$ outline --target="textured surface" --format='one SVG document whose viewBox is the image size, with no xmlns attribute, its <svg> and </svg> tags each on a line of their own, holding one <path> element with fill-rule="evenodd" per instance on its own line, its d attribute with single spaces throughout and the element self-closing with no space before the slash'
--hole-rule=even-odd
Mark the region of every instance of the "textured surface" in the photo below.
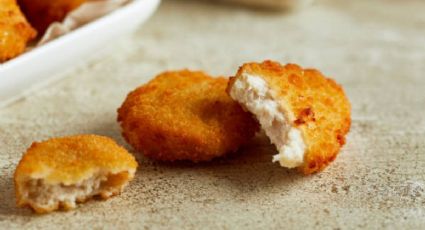
<svg viewBox="0 0 425 230">
<path fill-rule="evenodd" d="M 132 37 L 111 46 L 111 52 L 99 61 L 75 70 L 64 79 L 0 111 L 0 228 L 8 229 L 13 227 L 54 229 L 58 226 L 69 228 L 124 227 L 143 228 L 236 228 L 253 229 L 267 226 L 275 228 L 281 227 L 372 228 L 425 228 L 425 36 L 425 1 L 317 1 L 315 5 L 298 13 L 288 14 L 272 13 L 193 1 L 165 1 L 152 20 Z M 184 68 L 203 69 L 213 75 L 232 74 L 243 61 L 260 61 L 267 58 L 319 68 L 343 85 L 352 104 L 353 125 L 344 148 L 333 164 L 320 174 L 306 177 L 270 162 L 273 150 L 262 137 L 238 155 L 206 164 L 157 164 L 139 156 L 140 167 L 134 180 L 122 195 L 104 202 L 90 202 L 71 212 L 37 216 L 29 210 L 15 208 L 12 175 L 19 158 L 32 141 L 54 136 L 81 133 L 94 133 L 111 136 L 123 145 L 115 112 L 129 91 L 165 69 Z"/>
</svg>

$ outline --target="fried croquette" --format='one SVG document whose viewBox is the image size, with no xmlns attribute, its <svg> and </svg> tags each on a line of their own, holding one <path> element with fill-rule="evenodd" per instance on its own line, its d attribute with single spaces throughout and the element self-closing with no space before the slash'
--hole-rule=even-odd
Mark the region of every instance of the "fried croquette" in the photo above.
<svg viewBox="0 0 425 230">
<path fill-rule="evenodd" d="M 17 4 L 16 0 L 0 0 L 0 63 L 15 57 L 24 52 L 28 42 L 36 36 L 36 32 L 27 21 L 25 17 Z"/>
<path fill-rule="evenodd" d="M 19 3 L 23 11 L 32 25 L 34 26 L 41 35 L 45 32 L 49 25 L 54 22 L 61 22 L 65 18 L 68 13 L 77 8 L 88 0 L 54 0 L 56 1 L 48 0 L 18 0 Z"/>
<path fill-rule="evenodd" d="M 123 189 L 134 176 L 138 164 L 133 156 L 109 138 L 95 135 L 80 135 L 60 138 L 55 138 L 38 143 L 33 143 L 24 155 L 16 169 L 14 177 L 17 202 L 18 206 L 29 206 L 38 213 L 47 213 L 62 208 L 66 210 L 75 208 L 77 203 L 83 202 L 95 196 L 99 196 L 104 199 L 120 193 Z"/>
<path fill-rule="evenodd" d="M 122 106 L 118 111 L 118 120 L 121 124 L 123 137 L 137 150 L 143 152 L 145 156 L 162 161 L 188 160 L 194 162 L 207 161 L 230 152 L 234 152 L 242 145 L 248 142 L 255 134 L 259 127 L 257 123 L 250 113 L 244 111 L 239 104 L 233 101 L 225 92 L 228 79 L 211 77 L 202 72 L 194 72 L 187 70 L 167 72 L 161 74 L 147 84 L 136 89 L 129 94 Z"/>
<path fill-rule="evenodd" d="M 290 168 L 298 167 L 303 173 L 308 174 L 323 170 L 327 165 L 335 159 L 340 149 L 345 144 L 345 136 L 350 128 L 351 121 L 350 114 L 351 106 L 342 88 L 334 80 L 324 77 L 321 72 L 313 69 L 302 69 L 299 65 L 289 64 L 283 66 L 276 62 L 266 61 L 262 63 L 252 63 L 244 64 L 229 82 L 227 91 L 232 98 L 237 101 L 247 110 L 254 114 L 272 143 L 277 147 L 278 153 L 273 157 L 273 161 L 278 161 L 282 166 Z"/>
</svg>

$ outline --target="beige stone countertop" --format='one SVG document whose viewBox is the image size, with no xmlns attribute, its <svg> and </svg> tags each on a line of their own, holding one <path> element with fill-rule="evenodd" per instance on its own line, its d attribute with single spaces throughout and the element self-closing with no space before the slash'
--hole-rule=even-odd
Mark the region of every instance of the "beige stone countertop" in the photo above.
<svg viewBox="0 0 425 230">
<path fill-rule="evenodd" d="M 313 6 L 294 13 L 271 12 L 194 0 L 165 0 L 152 19 L 132 36 L 113 43 L 104 56 L 66 74 L 65 78 L 33 93 L 0 111 L 0 229 L 230 229 L 302 229 L 306 228 L 329 229 L 425 229 L 425 1 L 365 0 L 348 1 L 332 0 L 318 0 Z M 92 133 L 110 136 L 131 150 L 121 137 L 116 118 L 116 111 L 129 91 L 165 70 L 187 68 L 204 70 L 214 75 L 232 75 L 239 65 L 247 61 L 261 61 L 265 59 L 297 63 L 307 67 L 316 67 L 342 84 L 352 103 L 352 128 L 346 145 L 334 163 L 323 172 L 310 176 L 304 176 L 271 163 L 271 156 L 275 150 L 260 136 L 236 155 L 202 164 L 177 163 L 162 164 L 137 156 L 140 166 L 135 179 L 122 194 L 106 201 L 91 201 L 72 211 L 40 215 L 33 214 L 30 210 L 16 207 L 12 177 L 19 159 L 32 142 L 52 137 L 73 134 Z"/>
</svg>

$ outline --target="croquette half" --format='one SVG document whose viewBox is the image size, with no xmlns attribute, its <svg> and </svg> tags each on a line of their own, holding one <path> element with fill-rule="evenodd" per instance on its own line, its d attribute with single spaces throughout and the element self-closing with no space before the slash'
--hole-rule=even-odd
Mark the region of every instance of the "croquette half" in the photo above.
<svg viewBox="0 0 425 230">
<path fill-rule="evenodd" d="M 46 213 L 62 208 L 66 210 L 75 208 L 77 203 L 83 202 L 95 196 L 99 196 L 105 199 L 120 193 L 123 189 L 134 176 L 138 164 L 133 156 L 123 148 L 119 146 L 110 138 L 94 135 L 79 135 L 74 136 L 50 139 L 46 141 L 33 143 L 24 155 L 16 169 L 14 177 L 17 202 L 18 206 L 29 206 L 38 213 Z"/>
</svg>

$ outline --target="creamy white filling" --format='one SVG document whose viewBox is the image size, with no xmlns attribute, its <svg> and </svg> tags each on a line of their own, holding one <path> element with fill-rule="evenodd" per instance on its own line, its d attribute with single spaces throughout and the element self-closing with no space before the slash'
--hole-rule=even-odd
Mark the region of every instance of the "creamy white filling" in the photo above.
<svg viewBox="0 0 425 230">
<path fill-rule="evenodd" d="M 273 97 L 269 85 L 259 76 L 253 75 L 246 73 L 242 73 L 242 75 L 236 79 L 230 91 L 230 96 L 237 101 L 247 110 L 255 115 L 265 133 L 270 139 L 271 143 L 275 145 L 279 153 L 273 156 L 273 162 L 279 161 L 281 166 L 289 168 L 293 168 L 299 166 L 303 163 L 305 150 L 306 146 L 303 140 L 301 131 L 297 128 L 292 126 L 284 110 Z"/>
<path fill-rule="evenodd" d="M 104 173 L 100 173 L 88 179 L 72 185 L 56 184 L 46 184 L 43 179 L 30 179 L 24 183 L 24 187 L 22 196 L 24 200 L 27 200 L 31 204 L 35 204 L 40 207 L 48 208 L 60 203 L 65 204 L 71 207 L 76 207 L 76 202 L 84 200 L 100 194 L 104 194 L 108 197 L 115 193 L 119 192 L 125 185 L 126 183 L 116 186 L 107 185 L 108 178 L 108 174 Z"/>
</svg>

